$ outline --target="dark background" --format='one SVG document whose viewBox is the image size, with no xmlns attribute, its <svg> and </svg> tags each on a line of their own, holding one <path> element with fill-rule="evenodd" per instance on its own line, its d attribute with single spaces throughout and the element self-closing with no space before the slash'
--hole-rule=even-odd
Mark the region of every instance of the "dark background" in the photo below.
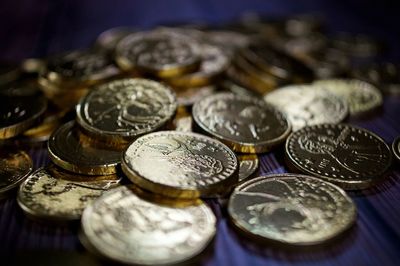
<svg viewBox="0 0 400 266">
<path fill-rule="evenodd" d="M 0 3 L 0 61 L 4 60 L 17 62 L 28 57 L 41 57 L 52 53 L 89 46 L 102 31 L 115 26 L 133 26 L 147 28 L 158 24 L 184 21 L 218 23 L 229 22 L 245 12 L 255 12 L 274 17 L 278 17 L 309 13 L 319 14 L 325 21 L 329 30 L 369 34 L 387 43 L 388 50 L 380 59 L 400 62 L 400 10 L 398 1 L 374 1 L 350 0 L 346 1 L 276 0 L 219 1 L 205 0 L 192 1 L 178 0 L 163 1 L 159 0 L 130 1 L 114 0 L 107 1 L 47 0 L 30 1 L 26 0 L 2 1 Z M 203 261 L 205 265 L 381 265 L 398 265 L 400 250 L 400 173 L 398 165 L 393 167 L 384 183 L 372 189 L 350 194 L 357 206 L 359 212 L 356 226 L 337 244 L 318 250 L 292 252 L 255 245 L 237 236 L 230 227 L 223 209 L 217 201 L 209 202 L 218 218 L 218 230 L 212 255 Z M 76 234 L 78 228 L 38 224 L 26 218 L 17 205 L 15 199 L 0 201 L 0 254 L 13 259 L 24 265 L 98 265 L 86 256 Z M 385 97 L 382 115 L 364 120 L 349 120 L 350 123 L 364 127 L 378 134 L 389 144 L 400 134 L 400 97 Z M 260 174 L 287 172 L 281 150 L 261 155 Z M 30 150 L 37 168 L 48 161 L 45 145 L 41 150 Z M 0 265 L 9 265 L 0 255 Z"/>
</svg>

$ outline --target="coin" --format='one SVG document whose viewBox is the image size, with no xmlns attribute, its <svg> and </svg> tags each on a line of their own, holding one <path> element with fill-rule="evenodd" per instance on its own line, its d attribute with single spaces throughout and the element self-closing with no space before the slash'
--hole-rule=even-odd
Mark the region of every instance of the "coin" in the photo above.
<svg viewBox="0 0 400 266">
<path fill-rule="evenodd" d="M 177 110 L 176 114 L 173 120 L 167 125 L 167 129 L 170 130 L 180 131 L 187 132 L 192 132 L 192 128 L 193 120 L 190 113 L 188 111 L 185 106 L 179 106 Z"/>
<path fill-rule="evenodd" d="M 20 76 L 21 72 L 18 66 L 14 65 L 15 64 L 5 62 L 1 62 L 0 65 L 0 85 L 4 85 L 10 82 L 16 81 Z"/>
<path fill-rule="evenodd" d="M 346 54 L 353 57 L 371 57 L 375 56 L 380 52 L 381 48 L 378 42 L 369 36 L 360 34 L 353 34 L 343 32 L 332 37 L 331 36 L 332 45 L 333 47 Z"/>
<path fill-rule="evenodd" d="M 321 124 L 323 125 L 308 126 L 293 133 L 287 138 L 285 153 L 289 166 L 299 171 L 313 175 L 338 185 L 345 189 L 364 189 L 378 182 L 391 165 L 391 151 L 384 141 L 379 137 L 368 130 L 345 124 Z"/>
<path fill-rule="evenodd" d="M 139 197 L 128 187 L 121 187 L 107 192 L 86 208 L 82 216 L 81 228 L 86 241 L 82 244 L 89 244 L 90 248 L 96 251 L 104 257 L 124 264 L 147 265 L 168 265 L 183 262 L 201 253 L 213 239 L 216 229 L 216 219 L 209 207 L 204 204 L 197 206 L 192 206 L 180 208 L 160 205 Z"/>
<path fill-rule="evenodd" d="M 259 161 L 257 155 L 251 154 L 243 154 L 237 156 L 239 161 L 240 166 L 239 167 L 239 182 L 243 182 L 244 181 L 253 175 L 258 169 L 259 165 Z"/>
<path fill-rule="evenodd" d="M 23 181 L 29 174 L 32 170 L 33 165 L 31 159 L 28 154 L 23 151 L 17 151 L 9 148 L 5 149 L 3 147 L 0 151 L 0 199 L 5 197 Z"/>
<path fill-rule="evenodd" d="M 398 162 L 400 162 L 400 136 L 399 136 L 393 141 L 392 146 L 392 151 L 394 155 Z"/>
<path fill-rule="evenodd" d="M 120 79 L 99 86 L 95 88 L 84 98 L 80 102 L 76 107 L 77 121 L 82 128 L 89 134 L 93 135 L 97 138 L 122 142 L 128 142 L 136 138 L 140 135 L 154 131 L 165 125 L 173 116 L 177 108 L 175 96 L 169 88 L 157 82 L 143 79 Z"/>
<path fill-rule="evenodd" d="M 47 107 L 47 101 L 44 97 L 40 96 L 2 96 L 0 103 L 0 139 L 4 139 L 13 137 L 23 132 L 30 127 L 36 123 L 41 117 L 44 113 Z"/>
<path fill-rule="evenodd" d="M 84 141 L 80 136 L 80 132 L 75 126 L 75 122 L 71 121 L 58 128 L 51 136 L 48 143 L 48 152 L 51 159 L 55 164 L 64 169 L 76 173 L 90 175 L 107 175 L 116 173 L 116 166 L 120 161 L 121 155 L 121 151 L 103 148 Z"/>
<path fill-rule="evenodd" d="M 292 126 L 292 130 L 296 131 L 305 126 L 326 123 L 331 123 L 336 124 L 343 121 L 348 115 L 348 107 L 345 101 L 333 94 L 325 90 L 318 90 L 312 85 L 292 85 L 272 91 L 264 96 L 264 100 L 268 103 L 274 106 L 280 110 L 286 115 Z"/>
<path fill-rule="evenodd" d="M 328 79 L 326 80 L 318 80 L 313 83 L 317 88 L 327 90 L 341 98 L 347 102 L 349 107 L 350 115 L 353 116 L 360 116 L 368 114 L 372 111 L 375 110 L 383 104 L 382 96 L 378 89 L 374 86 L 368 83 L 359 80 L 347 79 Z"/>
<path fill-rule="evenodd" d="M 211 86 L 197 87 L 187 88 L 175 89 L 177 100 L 178 105 L 183 106 L 191 106 L 196 102 L 207 96 L 214 94 L 216 90 L 215 86 L 209 85 Z"/>
<path fill-rule="evenodd" d="M 128 35 L 118 43 L 116 50 L 116 61 L 121 68 L 128 71 L 134 69 L 155 75 L 162 78 L 167 78 L 194 71 L 198 68 L 200 61 L 200 57 L 199 48 L 195 41 L 188 37 L 168 30 L 161 30 L 150 32 L 139 32 Z"/>
<path fill-rule="evenodd" d="M 205 39 L 209 42 L 220 47 L 230 55 L 234 55 L 235 52 L 243 48 L 246 48 L 251 42 L 251 38 L 243 33 L 233 31 L 223 30 L 213 30 L 205 32 Z"/>
<path fill-rule="evenodd" d="M 180 87 L 199 87 L 209 85 L 213 83 L 227 68 L 229 66 L 230 60 L 226 54 L 218 47 L 210 44 L 202 43 L 200 47 L 201 62 L 200 66 L 198 70 L 192 73 L 187 74 L 174 77 L 167 80 L 167 82 L 173 86 Z"/>
<path fill-rule="evenodd" d="M 124 172 L 133 183 L 147 190 L 170 197 L 185 198 L 195 198 L 201 196 L 214 196 L 222 193 L 226 193 L 238 180 L 238 162 L 235 154 L 227 147 L 218 141 L 202 135 L 188 132 L 166 131 L 162 131 L 146 135 L 139 138 L 129 146 L 122 156 L 122 168 Z"/>
<path fill-rule="evenodd" d="M 231 195 L 228 205 L 228 213 L 234 225 L 249 236 L 261 240 L 289 246 L 306 246 L 320 244 L 332 239 L 346 231 L 356 222 L 356 208 L 353 202 L 342 189 L 332 184 L 319 179 L 307 176 L 294 174 L 280 174 L 259 177 L 248 181 L 237 187 Z"/>
<path fill-rule="evenodd" d="M 194 120 L 200 129 L 225 143 L 235 151 L 247 153 L 262 153 L 283 142 L 290 132 L 291 127 L 285 116 L 273 107 L 263 101 L 256 98 L 244 96 L 238 96 L 228 93 L 220 93 L 205 98 L 194 104 L 192 112 Z"/>
<path fill-rule="evenodd" d="M 51 165 L 46 168 L 40 168 L 30 175 L 21 185 L 18 194 L 17 200 L 19 205 L 28 216 L 34 219 L 50 221 L 58 221 L 63 222 L 77 220 L 79 219 L 85 207 L 93 200 L 101 195 L 105 191 L 111 188 L 118 186 L 120 178 L 116 175 L 96 176 L 87 177 L 69 173 L 53 165 Z"/>
<path fill-rule="evenodd" d="M 111 28 L 101 33 L 97 38 L 94 45 L 96 49 L 107 52 L 108 53 L 114 53 L 117 45 L 119 41 L 120 41 L 125 37 L 135 31 L 135 29 L 130 27 L 114 27 L 116 28 Z"/>
</svg>

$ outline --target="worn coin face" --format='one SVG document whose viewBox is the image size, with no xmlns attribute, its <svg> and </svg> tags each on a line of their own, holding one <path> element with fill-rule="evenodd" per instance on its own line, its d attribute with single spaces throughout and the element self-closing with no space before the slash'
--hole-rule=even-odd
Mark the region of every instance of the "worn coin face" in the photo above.
<svg viewBox="0 0 400 266">
<path fill-rule="evenodd" d="M 366 188 L 379 181 L 381 177 L 391 165 L 391 153 L 389 148 L 381 138 L 367 130 L 345 124 L 334 125 L 330 124 L 324 124 L 306 127 L 291 134 L 286 141 L 286 158 L 289 164 L 299 171 L 319 177 L 330 182 L 335 183 L 345 189 L 361 189 Z"/>
<path fill-rule="evenodd" d="M 145 189 L 153 192 L 172 197 L 189 198 L 193 198 L 201 196 L 212 196 L 227 192 L 238 180 L 238 162 L 235 154 L 226 146 L 218 141 L 202 135 L 188 132 L 162 131 L 163 132 L 152 133 L 141 137 L 131 144 L 124 153 L 122 159 L 122 169 L 132 182 Z"/>
<path fill-rule="evenodd" d="M 44 113 L 47 107 L 47 100 L 42 96 L 1 96 L 0 105 L 0 139 L 10 138 L 19 134 L 23 132 L 37 122 Z"/>
<path fill-rule="evenodd" d="M 286 245 L 303 246 L 319 244 L 329 240 L 342 233 L 356 221 L 356 206 L 343 190 L 332 184 L 319 179 L 303 175 L 289 174 L 280 174 L 260 177 L 250 180 L 237 187 L 231 195 L 228 206 L 228 213 L 234 225 L 251 237 Z"/>
<path fill-rule="evenodd" d="M 192 112 L 195 122 L 201 129 L 225 143 L 235 151 L 250 153 L 259 153 L 268 151 L 271 147 L 275 146 L 283 142 L 290 132 L 291 127 L 285 116 L 282 113 L 263 101 L 252 97 L 240 96 L 228 93 L 220 93 L 205 98 L 194 104 Z"/>
<path fill-rule="evenodd" d="M 395 157 L 398 161 L 399 163 L 400 161 L 400 136 L 399 136 L 393 141 L 392 146 L 392 150 Z"/>
<path fill-rule="evenodd" d="M 362 81 L 349 79 L 329 79 L 327 80 L 318 80 L 313 83 L 317 88 L 330 91 L 331 93 L 335 94 L 340 97 L 348 103 L 350 114 L 352 116 L 358 116 L 369 113 L 374 110 L 381 106 L 383 103 L 382 95 L 376 87 L 368 83 Z"/>
<path fill-rule="evenodd" d="M 48 143 L 48 152 L 51 159 L 55 164 L 64 169 L 76 173 L 90 175 L 106 175 L 116 173 L 116 166 L 120 161 L 121 155 L 121 151 L 103 147 L 99 145 L 85 141 L 85 138 L 80 137 L 83 133 L 75 126 L 75 122 L 71 121 L 58 128 L 51 136 Z"/>
<path fill-rule="evenodd" d="M 33 165 L 31 159 L 28 154 L 23 151 L 18 151 L 7 149 L 2 148 L 0 151 L 0 198 L 7 196 L 7 194 L 19 185 L 29 174 L 32 170 Z"/>
<path fill-rule="evenodd" d="M 81 222 L 83 234 L 87 243 L 98 253 L 105 257 L 124 264 L 147 265 L 168 265 L 183 262 L 201 253 L 211 241 L 215 233 L 216 220 L 210 208 L 204 204 L 180 208 L 157 204 L 139 197 L 128 187 L 123 186 L 105 193 L 85 209 Z"/>
<path fill-rule="evenodd" d="M 314 86 L 304 85 L 294 85 L 275 90 L 265 95 L 264 100 L 268 103 L 274 106 L 280 110 L 286 115 L 292 126 L 292 130 L 295 131 L 300 129 L 305 126 L 326 123 L 331 123 L 335 124 L 344 120 L 348 114 L 347 102 L 333 94 L 325 90 L 317 90 Z"/>
<path fill-rule="evenodd" d="M 98 138 L 110 140 L 125 141 L 134 139 L 140 135 L 154 131 L 165 125 L 167 121 L 173 117 L 177 106 L 175 97 L 172 91 L 167 87 L 157 82 L 143 79 L 120 79 L 98 86 L 79 102 L 76 108 L 77 116 L 77 120 L 84 130 Z"/>
<path fill-rule="evenodd" d="M 163 78 L 171 77 L 183 74 L 194 70 L 198 67 L 200 58 L 199 48 L 195 41 L 188 37 L 173 31 L 160 30 L 151 32 L 139 32 L 129 35 L 119 42 L 116 49 L 116 61 L 122 69 L 129 70 L 135 69 L 150 73 Z"/>
<path fill-rule="evenodd" d="M 226 54 L 219 47 L 204 43 L 200 45 L 201 61 L 202 59 L 199 69 L 195 72 L 175 77 L 168 80 L 171 85 L 178 87 L 196 87 L 205 86 L 211 84 L 219 76 L 223 73 L 229 65 L 230 60 Z"/>
<path fill-rule="evenodd" d="M 120 179 L 117 175 L 97 176 L 90 177 L 71 174 L 51 164 L 49 167 L 39 169 L 30 175 L 21 185 L 17 197 L 18 203 L 24 212 L 29 216 L 33 218 L 54 221 L 65 221 L 78 220 L 87 204 L 99 196 L 105 191 L 118 185 Z"/>
<path fill-rule="evenodd" d="M 258 155 L 250 154 L 241 154 L 243 155 L 238 155 L 239 165 L 239 182 L 243 182 L 244 181 L 253 175 L 258 170 L 259 166 L 259 160 L 257 156 Z"/>
</svg>

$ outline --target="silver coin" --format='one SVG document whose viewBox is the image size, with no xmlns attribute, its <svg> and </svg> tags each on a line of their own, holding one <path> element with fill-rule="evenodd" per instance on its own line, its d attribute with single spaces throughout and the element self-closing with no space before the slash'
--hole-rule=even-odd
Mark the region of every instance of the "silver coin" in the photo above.
<svg viewBox="0 0 400 266">
<path fill-rule="evenodd" d="M 238 155 L 238 159 L 240 164 L 239 169 L 239 182 L 243 182 L 244 181 L 255 174 L 259 167 L 259 160 L 257 156 L 258 155 L 250 154 L 241 154 L 243 155 Z"/>
<path fill-rule="evenodd" d="M 292 130 L 296 131 L 305 126 L 326 123 L 332 123 L 334 124 L 342 122 L 348 115 L 348 107 L 345 101 L 333 94 L 325 90 L 317 90 L 313 85 L 294 85 L 281 88 L 268 93 L 264 96 L 264 100 L 268 103 L 276 107 L 284 113 L 285 113 L 292 126 Z"/>
<path fill-rule="evenodd" d="M 82 244 L 89 244 L 90 248 L 105 257 L 124 264 L 147 265 L 168 265 L 183 262 L 201 253 L 211 240 L 215 234 L 216 219 L 210 208 L 205 205 L 183 207 L 181 208 L 165 205 L 161 205 L 140 197 L 127 187 L 121 187 L 105 193 L 99 198 L 86 208 L 82 216 L 82 230 L 85 240 Z"/>
</svg>

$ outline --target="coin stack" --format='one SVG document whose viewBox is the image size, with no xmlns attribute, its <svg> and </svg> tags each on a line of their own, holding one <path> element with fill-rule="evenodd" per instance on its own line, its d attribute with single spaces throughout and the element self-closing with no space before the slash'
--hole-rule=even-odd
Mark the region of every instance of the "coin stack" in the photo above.
<svg viewBox="0 0 400 266">
<path fill-rule="evenodd" d="M 80 221 L 81 227 L 79 234 L 82 244 L 95 255 L 124 264 L 175 264 L 198 258 L 216 235 L 217 220 L 211 209 L 202 199 L 227 199 L 227 212 L 234 228 L 244 236 L 270 244 L 301 247 L 326 243 L 349 229 L 356 220 L 356 206 L 344 190 L 366 189 L 381 181 L 391 164 L 392 152 L 382 138 L 367 130 L 346 123 L 348 118 L 367 118 L 383 105 L 383 95 L 376 86 L 365 81 L 347 78 L 332 70 L 329 75 L 322 75 L 315 62 L 309 59 L 326 47 L 319 24 L 309 17 L 296 17 L 279 23 L 258 19 L 223 28 L 164 27 L 146 31 L 123 28 L 111 29 L 101 34 L 92 48 L 50 57 L 45 64 L 23 64 L 16 72 L 4 67 L 0 79 L 2 97 L 0 133 L 2 149 L 0 155 L 1 166 L 0 198 L 10 197 L 18 186 L 17 202 L 26 215 L 41 222 L 66 223 Z M 261 154 L 284 148 L 286 167 L 293 173 L 262 175 L 257 177 Z M 46 143 L 51 164 L 33 171 L 33 162 L 20 145 L 22 139 Z M 343 38 L 333 46 L 344 54 L 350 48 L 342 43 L 348 39 Z M 398 139 L 392 147 L 398 159 L 400 147 Z M 376 52 L 373 48 L 356 55 L 366 56 Z M 316 48 L 304 40 L 320 40 Z M 28 79 L 20 72 L 30 72 Z"/>
</svg>

